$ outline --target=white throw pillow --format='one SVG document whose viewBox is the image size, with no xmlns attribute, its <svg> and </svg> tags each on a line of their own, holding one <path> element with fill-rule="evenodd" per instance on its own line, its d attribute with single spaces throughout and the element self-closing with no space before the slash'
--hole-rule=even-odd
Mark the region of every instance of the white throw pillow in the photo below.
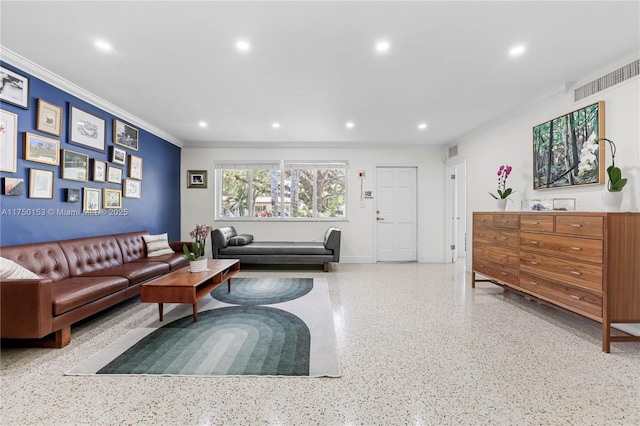
<svg viewBox="0 0 640 426">
<path fill-rule="evenodd" d="M 0 258 L 0 279 L 39 279 L 40 277 L 36 274 L 29 270 L 16 263 L 11 260 L 1 257 Z"/>
<path fill-rule="evenodd" d="M 155 235 L 144 235 L 142 236 L 145 242 L 147 249 L 147 257 L 153 257 L 167 254 L 171 254 L 175 253 L 171 248 L 168 243 L 168 237 L 167 232 L 163 234 Z"/>
</svg>

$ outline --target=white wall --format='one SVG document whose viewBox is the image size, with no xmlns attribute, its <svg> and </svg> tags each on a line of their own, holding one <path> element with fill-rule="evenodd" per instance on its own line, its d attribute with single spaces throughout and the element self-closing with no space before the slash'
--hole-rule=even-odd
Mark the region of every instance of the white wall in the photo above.
<svg viewBox="0 0 640 426">
<path fill-rule="evenodd" d="M 214 227 L 234 226 L 239 233 L 250 233 L 258 240 L 303 241 L 321 241 L 328 226 L 337 226 L 342 230 L 341 263 L 375 263 L 376 248 L 375 222 L 375 172 L 377 166 L 417 166 L 418 173 L 418 262 L 443 262 L 445 258 L 444 169 L 442 148 L 402 147 L 393 149 L 377 148 L 332 148 L 283 148 L 261 149 L 205 148 L 182 148 L 182 220 L 181 227 L 183 240 L 189 240 L 188 233 L 196 223 L 210 224 Z M 331 222 L 262 222 L 214 221 L 214 161 L 232 161 L 233 160 L 347 160 L 349 164 L 348 189 L 348 220 Z M 186 188 L 187 170 L 208 170 L 208 189 Z M 365 170 L 364 190 L 374 190 L 374 199 L 365 199 L 363 207 L 360 198 L 360 182 L 358 176 L 360 170 Z M 210 241 L 207 253 L 211 254 Z"/>
<path fill-rule="evenodd" d="M 460 140 L 458 150 L 460 157 L 467 159 L 468 204 L 467 227 L 471 231 L 472 211 L 495 211 L 495 200 L 486 192 L 496 192 L 497 170 L 501 164 L 510 164 L 514 170 L 506 183 L 517 192 L 511 197 L 514 203 L 508 203 L 507 210 L 520 210 L 522 199 L 559 198 L 575 198 L 577 211 L 604 211 L 602 195 L 606 189 L 606 185 L 594 185 L 578 188 L 569 187 L 553 189 L 533 190 L 532 128 L 545 121 L 602 100 L 605 104 L 605 136 L 617 145 L 616 164 L 621 168 L 623 176 L 629 179 L 624 191 L 623 211 L 640 211 L 640 78 L 636 77 L 577 102 L 573 102 L 573 91 L 556 97 L 517 116 L 482 132 Z M 576 88 L 621 66 L 617 65 L 577 83 Z M 606 166 L 612 164 L 608 145 L 606 152 Z M 471 270 L 471 256 L 467 260 L 467 270 Z"/>
</svg>

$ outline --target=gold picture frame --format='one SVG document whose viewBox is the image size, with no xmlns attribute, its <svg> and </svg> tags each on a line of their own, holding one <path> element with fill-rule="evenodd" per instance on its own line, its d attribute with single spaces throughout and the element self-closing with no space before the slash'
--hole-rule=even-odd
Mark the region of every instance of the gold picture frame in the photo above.
<svg viewBox="0 0 640 426">
<path fill-rule="evenodd" d="M 104 188 L 103 201 L 103 209 L 122 209 L 122 190 L 118 190 L 114 189 Z"/>
<path fill-rule="evenodd" d="M 18 115 L 4 110 L 0 110 L 0 126 L 4 127 L 4 132 L 0 132 L 0 153 L 3 153 L 0 157 L 0 171 L 16 173 L 17 169 L 17 145 L 18 123 Z"/>
<path fill-rule="evenodd" d="M 97 188 L 84 188 L 83 193 L 83 214 L 99 214 L 101 210 L 101 198 L 102 192 Z"/>
<path fill-rule="evenodd" d="M 142 180 L 143 160 L 141 157 L 133 155 L 129 155 L 129 169 L 128 173 L 130 178 L 135 179 Z"/>
<path fill-rule="evenodd" d="M 54 176 L 54 172 L 50 170 L 34 169 L 32 167 L 29 171 L 29 198 L 48 199 L 53 199 Z"/>
<path fill-rule="evenodd" d="M 138 130 L 135 128 L 123 122 L 118 120 L 114 120 L 113 125 L 113 141 L 114 143 L 136 151 L 138 150 Z"/>
<path fill-rule="evenodd" d="M 60 137 L 62 132 L 63 108 L 42 99 L 38 99 L 37 106 L 37 110 L 36 129 L 42 132 L 51 134 Z"/>
<path fill-rule="evenodd" d="M 25 132 L 24 141 L 24 159 L 30 161 L 42 163 L 50 165 L 59 165 L 60 161 L 60 142 L 57 140 L 27 132 Z"/>
<path fill-rule="evenodd" d="M 123 193 L 123 197 L 130 198 L 141 198 L 141 186 L 142 182 L 138 180 L 130 179 L 124 179 L 123 186 L 124 190 Z"/>
<path fill-rule="evenodd" d="M 62 158 L 63 156 L 61 175 L 62 179 L 80 181 L 86 182 L 88 179 L 88 171 L 89 157 L 88 155 L 65 149 L 63 150 Z"/>
</svg>

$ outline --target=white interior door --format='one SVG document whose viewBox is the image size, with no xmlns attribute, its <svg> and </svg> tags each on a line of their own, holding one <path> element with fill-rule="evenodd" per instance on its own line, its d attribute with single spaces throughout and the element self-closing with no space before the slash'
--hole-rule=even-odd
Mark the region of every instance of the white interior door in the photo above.
<svg viewBox="0 0 640 426">
<path fill-rule="evenodd" d="M 376 217 L 377 225 L 377 261 L 417 261 L 417 172 L 415 167 L 378 167 L 376 175 L 377 187 L 377 212 Z"/>
</svg>

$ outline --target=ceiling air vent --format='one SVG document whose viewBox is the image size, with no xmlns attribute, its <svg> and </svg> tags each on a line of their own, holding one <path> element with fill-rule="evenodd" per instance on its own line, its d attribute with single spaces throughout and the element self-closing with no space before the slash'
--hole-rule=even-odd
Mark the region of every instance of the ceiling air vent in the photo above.
<svg viewBox="0 0 640 426">
<path fill-rule="evenodd" d="M 597 79 L 574 90 L 574 100 L 577 101 L 620 83 L 624 81 L 637 76 L 640 75 L 640 59 L 632 62 Z"/>
<path fill-rule="evenodd" d="M 457 155 L 458 155 L 458 145 L 454 145 L 454 146 L 449 147 L 449 158 L 453 157 Z"/>
</svg>

